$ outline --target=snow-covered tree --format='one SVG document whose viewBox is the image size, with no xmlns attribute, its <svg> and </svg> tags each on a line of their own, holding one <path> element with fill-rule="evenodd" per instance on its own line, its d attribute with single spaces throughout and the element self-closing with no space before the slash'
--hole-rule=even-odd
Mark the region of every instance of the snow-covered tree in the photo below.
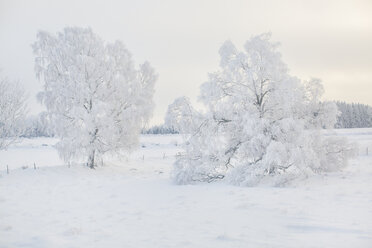
<svg viewBox="0 0 372 248">
<path fill-rule="evenodd" d="M 39 32 L 36 41 L 33 46 L 35 57 L 35 68 L 37 76 L 44 80 L 44 91 L 39 94 L 39 99 L 46 105 L 50 119 L 57 135 L 61 140 L 56 146 L 62 158 L 66 161 L 77 159 L 86 159 L 88 167 L 94 168 L 105 153 L 114 153 L 131 150 L 137 146 L 139 134 L 144 123 L 148 122 L 153 110 L 153 101 L 154 85 L 157 77 L 149 63 L 145 63 L 136 68 L 129 52 L 121 42 L 106 43 L 89 28 L 66 28 L 56 35 L 45 32 Z"/>
<path fill-rule="evenodd" d="M 17 141 L 19 137 L 23 132 L 23 123 L 27 112 L 26 105 L 26 96 L 24 90 L 20 87 L 18 83 L 10 81 L 6 78 L 0 78 L 0 150 L 5 149 L 10 145 Z"/>
<path fill-rule="evenodd" d="M 270 42 L 270 34 L 263 34 L 252 38 L 245 43 L 245 51 L 238 51 L 230 41 L 225 42 L 219 51 L 221 57 L 220 70 L 209 75 L 209 80 L 201 86 L 200 100 L 205 106 L 206 111 L 202 112 L 195 110 L 186 98 L 178 98 L 168 109 L 166 122 L 184 135 L 186 141 L 184 145 L 185 152 L 176 160 L 173 175 L 176 182 L 182 184 L 200 181 L 211 181 L 223 178 L 233 184 L 244 185 L 253 185 L 266 182 L 270 184 L 279 185 L 293 179 L 325 171 L 335 170 L 345 165 L 352 150 L 345 141 L 337 138 L 326 138 L 321 135 L 321 128 L 333 128 L 337 115 L 337 109 L 334 103 L 320 101 L 324 90 L 319 80 L 315 79 L 305 82 L 289 75 L 287 66 L 283 62 L 277 48 L 277 44 Z"/>
</svg>

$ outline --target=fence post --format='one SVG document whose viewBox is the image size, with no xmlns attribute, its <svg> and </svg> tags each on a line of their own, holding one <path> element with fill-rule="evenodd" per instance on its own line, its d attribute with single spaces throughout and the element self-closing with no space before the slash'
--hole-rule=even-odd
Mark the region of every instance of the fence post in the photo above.
<svg viewBox="0 0 372 248">
<path fill-rule="evenodd" d="M 9 168 L 7 164 L 7 174 L 9 174 Z"/>
<path fill-rule="evenodd" d="M 369 153 L 369 150 L 367 146 L 366 150 L 366 154 L 368 157 Z"/>
<path fill-rule="evenodd" d="M 36 170 L 36 165 L 34 161 L 34 170 Z"/>
</svg>

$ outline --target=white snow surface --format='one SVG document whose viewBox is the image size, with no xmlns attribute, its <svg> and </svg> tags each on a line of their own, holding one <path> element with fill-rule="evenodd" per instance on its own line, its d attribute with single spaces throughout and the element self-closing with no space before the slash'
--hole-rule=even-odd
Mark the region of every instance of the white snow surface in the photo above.
<svg viewBox="0 0 372 248">
<path fill-rule="evenodd" d="M 237 187 L 221 183 L 206 183 L 195 185 L 175 185 L 169 178 L 175 156 L 180 150 L 181 137 L 177 135 L 142 135 L 140 149 L 125 159 L 111 158 L 105 165 L 94 170 L 79 165 L 65 166 L 53 146 L 58 140 L 48 138 L 26 139 L 4 151 L 0 151 L 0 248 L 25 247 L 29 248 L 108 247 L 142 248 L 191 247 L 202 248 L 235 247 L 328 247 L 372 247 L 372 129 L 345 129 L 336 131 L 337 135 L 345 136 L 359 143 L 359 155 L 344 171 L 309 178 L 305 181 L 298 181 L 284 188 L 262 187 Z M 10 171 L 6 174 L 6 164 Z M 366 156 L 368 146 L 370 155 Z"/>
</svg>

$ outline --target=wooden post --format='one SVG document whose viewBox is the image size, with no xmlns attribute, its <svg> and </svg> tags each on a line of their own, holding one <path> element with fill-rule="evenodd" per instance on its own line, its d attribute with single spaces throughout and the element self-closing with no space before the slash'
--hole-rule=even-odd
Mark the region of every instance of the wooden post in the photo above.
<svg viewBox="0 0 372 248">
<path fill-rule="evenodd" d="M 368 156 L 369 155 L 369 151 L 367 146 L 366 151 L 366 155 Z"/>
<path fill-rule="evenodd" d="M 165 153 L 163 153 L 163 159 L 165 159 Z"/>
<path fill-rule="evenodd" d="M 7 164 L 7 174 L 9 174 L 9 168 Z"/>
<path fill-rule="evenodd" d="M 34 161 L 34 170 L 36 170 L 36 165 Z"/>
<path fill-rule="evenodd" d="M 144 161 L 145 156 L 143 154 L 142 160 Z"/>
</svg>

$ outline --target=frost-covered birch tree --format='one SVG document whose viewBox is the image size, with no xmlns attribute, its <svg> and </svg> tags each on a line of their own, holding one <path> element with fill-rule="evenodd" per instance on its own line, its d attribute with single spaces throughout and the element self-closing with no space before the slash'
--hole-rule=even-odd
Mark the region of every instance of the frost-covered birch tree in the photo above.
<svg viewBox="0 0 372 248">
<path fill-rule="evenodd" d="M 66 28 L 56 35 L 45 32 L 38 32 L 37 41 L 33 44 L 35 57 L 35 68 L 37 76 L 44 81 L 44 90 L 39 95 L 40 101 L 45 104 L 49 116 L 57 134 L 61 140 L 56 146 L 62 158 L 66 161 L 77 159 L 85 159 L 89 167 L 94 168 L 97 164 L 97 160 L 102 159 L 102 155 L 110 152 L 114 153 L 131 150 L 137 146 L 139 134 L 144 123 L 148 121 L 153 111 L 153 101 L 154 85 L 157 77 L 149 63 L 145 63 L 136 68 L 131 55 L 122 42 L 106 43 L 89 28 Z"/>
<path fill-rule="evenodd" d="M 17 141 L 19 137 L 23 134 L 24 127 L 23 126 L 27 110 L 26 105 L 26 96 L 24 90 L 20 87 L 18 83 L 11 81 L 6 78 L 0 78 L 0 150 L 5 149 L 10 145 Z"/>
<path fill-rule="evenodd" d="M 238 185 L 254 185 L 260 183 L 279 185 L 296 178 L 303 177 L 316 173 L 335 170 L 345 165 L 352 150 L 343 139 L 322 137 L 320 130 L 324 128 L 332 128 L 336 121 L 337 109 L 334 103 L 322 101 L 323 88 L 319 80 L 315 79 L 304 82 L 290 75 L 277 49 L 278 44 L 270 42 L 270 34 L 263 34 L 252 38 L 245 43 L 244 51 L 240 51 L 229 41 L 225 42 L 220 50 L 220 70 L 209 74 L 209 80 L 201 86 L 200 100 L 205 106 L 206 111 L 200 112 L 193 108 L 187 98 L 179 98 L 169 106 L 166 121 L 169 125 L 184 134 L 185 142 L 184 146 L 185 152 L 176 160 L 173 176 L 177 183 L 181 184 L 222 179 Z"/>
</svg>

